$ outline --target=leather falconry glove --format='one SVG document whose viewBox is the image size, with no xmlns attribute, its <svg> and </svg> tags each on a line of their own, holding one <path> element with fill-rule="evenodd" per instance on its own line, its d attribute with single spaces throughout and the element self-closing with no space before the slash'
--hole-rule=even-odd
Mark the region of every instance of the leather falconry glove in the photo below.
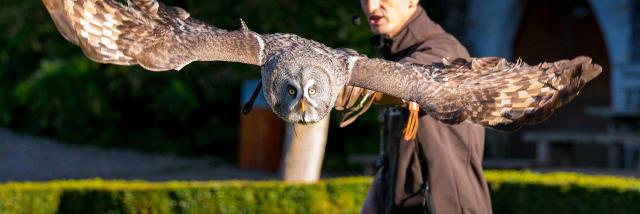
<svg viewBox="0 0 640 214">
<path fill-rule="evenodd" d="M 340 124 L 340 127 L 345 127 L 355 121 L 358 117 L 366 112 L 371 106 L 374 103 L 386 106 L 404 106 L 408 107 L 410 112 L 409 117 L 403 131 L 403 138 L 408 141 L 414 139 L 417 133 L 419 105 L 417 103 L 405 101 L 399 98 L 383 94 L 383 93 L 370 90 L 358 87 L 350 86 L 345 86 L 337 98 L 335 104 L 335 109 L 339 111 L 344 111 L 342 117 Z"/>
</svg>

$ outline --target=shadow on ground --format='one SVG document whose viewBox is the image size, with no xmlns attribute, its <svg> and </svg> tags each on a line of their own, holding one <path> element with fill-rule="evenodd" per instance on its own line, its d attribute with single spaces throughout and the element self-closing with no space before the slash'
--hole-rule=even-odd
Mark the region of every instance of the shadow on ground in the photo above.
<svg viewBox="0 0 640 214">
<path fill-rule="evenodd" d="M 241 169 L 223 160 L 212 157 L 203 157 L 195 158 L 150 154 L 146 154 L 124 149 L 104 149 L 91 146 L 84 146 L 63 144 L 50 139 L 42 138 L 21 134 L 17 134 L 5 129 L 0 128 L 0 182 L 7 181 L 36 181 L 58 179 L 102 178 L 107 179 L 139 179 L 155 181 L 178 180 L 205 180 L 248 179 L 252 180 L 263 179 L 277 179 L 277 174 L 253 170 Z"/>
</svg>

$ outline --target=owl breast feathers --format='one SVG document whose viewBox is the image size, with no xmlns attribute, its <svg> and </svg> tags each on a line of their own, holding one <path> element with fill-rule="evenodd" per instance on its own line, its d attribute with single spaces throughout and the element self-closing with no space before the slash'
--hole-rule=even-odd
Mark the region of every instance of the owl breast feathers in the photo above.
<svg viewBox="0 0 640 214">
<path fill-rule="evenodd" d="M 236 62 L 260 66 L 265 95 L 273 111 L 280 117 L 290 122 L 303 123 L 317 122 L 326 116 L 333 107 L 338 94 L 346 84 L 369 89 L 416 102 L 431 116 L 445 123 L 454 124 L 466 121 L 502 130 L 514 130 L 526 124 L 537 123 L 546 119 L 558 108 L 573 99 L 587 83 L 601 73 L 601 66 L 592 63 L 590 58 L 584 57 L 530 66 L 522 62 L 511 63 L 501 58 L 444 59 L 441 63 L 429 65 L 404 64 L 378 59 L 370 59 L 352 50 L 341 48 L 334 49 L 317 42 L 291 34 L 259 34 L 252 31 L 241 21 L 241 29 L 234 31 L 220 29 L 193 18 L 183 9 L 165 5 L 155 0 L 129 0 L 126 6 L 114 0 L 43 0 L 56 26 L 65 39 L 81 47 L 86 56 L 96 62 L 123 65 L 139 65 L 148 70 L 157 71 L 178 70 L 194 61 L 221 61 Z"/>
</svg>

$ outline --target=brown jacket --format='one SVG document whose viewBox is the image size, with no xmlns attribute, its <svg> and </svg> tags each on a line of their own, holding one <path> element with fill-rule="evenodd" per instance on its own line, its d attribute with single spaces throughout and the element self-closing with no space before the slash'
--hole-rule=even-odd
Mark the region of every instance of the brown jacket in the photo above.
<svg viewBox="0 0 640 214">
<path fill-rule="evenodd" d="M 386 146 L 384 166 L 376 178 L 377 182 L 383 182 L 376 198 L 382 200 L 380 209 L 386 212 L 392 211 L 389 207 L 384 205 L 384 201 L 391 201 L 390 196 L 396 205 L 404 203 L 403 207 L 419 207 L 422 202 L 422 196 L 413 193 L 421 190 L 423 179 L 420 164 L 420 153 L 415 145 L 420 145 L 428 166 L 429 181 L 431 202 L 434 211 L 439 214 L 448 213 L 491 213 L 492 211 L 487 184 L 483 175 L 482 162 L 484 147 L 484 127 L 464 122 L 458 125 L 446 125 L 428 116 L 420 116 L 417 137 L 417 143 L 402 140 L 401 131 L 404 120 L 398 122 L 386 121 Z M 424 64 L 429 64 L 440 61 L 444 57 L 459 57 L 468 58 L 469 54 L 463 46 L 451 35 L 446 32 L 429 18 L 422 8 L 419 8 L 402 31 L 392 39 L 384 39 L 379 36 L 372 39 L 381 50 L 385 59 L 402 62 Z M 394 210 L 405 213 L 410 210 Z M 384 185 L 389 181 L 394 185 Z"/>
</svg>

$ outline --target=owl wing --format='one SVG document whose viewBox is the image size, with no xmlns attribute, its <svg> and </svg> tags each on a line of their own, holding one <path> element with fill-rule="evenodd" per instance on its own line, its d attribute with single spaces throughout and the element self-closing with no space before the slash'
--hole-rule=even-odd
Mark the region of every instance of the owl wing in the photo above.
<svg viewBox="0 0 640 214">
<path fill-rule="evenodd" d="M 174 69 L 178 70 L 184 66 L 194 61 L 226 61 L 260 65 L 264 64 L 264 57 L 265 43 L 260 35 L 247 29 L 243 22 L 240 30 L 231 32 L 209 25 L 191 17 L 185 10 L 177 7 L 166 6 L 155 0 L 129 0 L 128 5 L 124 5 L 114 0 L 43 0 L 56 26 L 65 39 L 81 47 L 86 56 L 97 62 L 124 65 L 138 64 L 148 70 L 159 71 Z"/>
<path fill-rule="evenodd" d="M 430 65 L 404 64 L 377 59 L 370 59 L 360 56 L 349 56 L 346 61 L 352 73 L 349 84 L 378 91 L 401 98 L 417 102 L 432 117 L 449 124 L 456 124 L 466 120 L 484 126 L 502 130 L 515 130 L 526 124 L 538 123 L 548 118 L 556 109 L 572 100 L 588 82 L 600 74 L 602 69 L 599 65 L 591 63 L 591 59 L 587 57 L 578 57 L 572 60 L 563 60 L 551 63 L 543 63 L 531 66 L 521 62 L 512 63 L 500 58 L 444 59 L 442 63 L 437 63 Z"/>
</svg>

